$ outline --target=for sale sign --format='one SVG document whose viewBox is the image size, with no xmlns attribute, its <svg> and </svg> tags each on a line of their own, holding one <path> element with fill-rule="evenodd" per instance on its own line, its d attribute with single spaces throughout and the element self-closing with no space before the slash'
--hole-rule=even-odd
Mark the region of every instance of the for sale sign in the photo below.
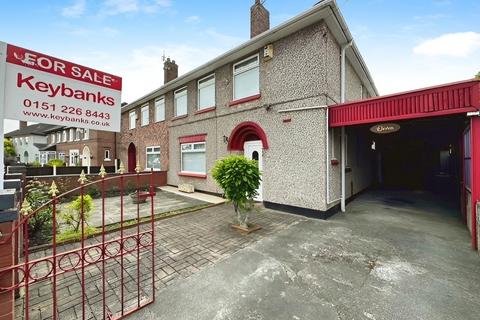
<svg viewBox="0 0 480 320">
<path fill-rule="evenodd" d="M 0 42 L 0 48 L 3 48 L 4 54 L 0 56 L 5 64 L 5 97 L 4 112 L 5 118 L 19 120 L 109 131 L 120 132 L 121 102 L 121 95 L 122 81 L 120 77 L 23 48 Z"/>
</svg>

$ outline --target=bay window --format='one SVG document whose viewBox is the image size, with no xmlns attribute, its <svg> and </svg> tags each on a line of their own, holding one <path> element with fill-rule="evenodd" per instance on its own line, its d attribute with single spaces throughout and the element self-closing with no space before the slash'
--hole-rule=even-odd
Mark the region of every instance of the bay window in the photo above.
<svg viewBox="0 0 480 320">
<path fill-rule="evenodd" d="M 157 122 L 164 121 L 165 119 L 165 100 L 163 97 L 155 100 L 155 121 Z"/>
<path fill-rule="evenodd" d="M 155 146 L 151 147 L 147 147 L 146 150 L 146 169 L 149 170 L 151 169 L 156 170 L 160 170 L 161 168 L 160 153 L 160 147 L 158 146 Z"/>
<path fill-rule="evenodd" d="M 141 126 L 145 126 L 149 124 L 149 105 L 147 104 L 141 108 Z"/>
<path fill-rule="evenodd" d="M 234 100 L 236 100 L 256 95 L 260 93 L 259 86 L 259 56 L 255 55 L 239 62 L 233 65 L 233 75 L 234 89 L 233 96 Z"/>
<path fill-rule="evenodd" d="M 215 107 L 215 76 L 216 75 L 212 74 L 198 81 L 198 110 L 200 110 L 211 107 Z"/>
<path fill-rule="evenodd" d="M 202 174 L 206 174 L 206 142 L 197 142 L 195 143 L 184 143 L 180 145 L 181 149 L 181 172 L 184 173 Z"/>
<path fill-rule="evenodd" d="M 187 114 L 187 102 L 188 104 L 187 97 L 187 88 L 183 88 L 176 91 L 175 90 L 174 97 L 174 105 L 175 117 L 181 116 Z"/>
</svg>

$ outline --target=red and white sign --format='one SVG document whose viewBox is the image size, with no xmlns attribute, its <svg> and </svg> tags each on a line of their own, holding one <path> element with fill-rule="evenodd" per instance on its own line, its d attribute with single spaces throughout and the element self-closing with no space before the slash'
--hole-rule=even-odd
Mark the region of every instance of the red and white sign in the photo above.
<svg viewBox="0 0 480 320">
<path fill-rule="evenodd" d="M 0 48 L 6 51 L 6 59 L 0 63 L 5 63 L 5 95 L 4 114 L 5 118 L 34 122 L 118 132 L 120 131 L 122 78 L 113 75 L 23 48 L 0 42 Z"/>
</svg>

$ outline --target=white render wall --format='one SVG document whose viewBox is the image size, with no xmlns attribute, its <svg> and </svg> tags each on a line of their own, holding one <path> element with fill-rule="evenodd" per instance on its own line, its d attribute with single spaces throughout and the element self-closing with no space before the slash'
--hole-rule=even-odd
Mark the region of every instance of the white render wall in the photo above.
<svg viewBox="0 0 480 320">
<path fill-rule="evenodd" d="M 24 154 L 26 150 L 28 153 L 28 163 L 35 161 L 37 155 L 39 159 L 40 152 L 38 148 L 33 143 L 42 144 L 47 144 L 47 137 L 45 136 L 30 135 L 28 136 L 16 137 L 12 138 L 17 156 L 20 156 L 20 162 L 25 163 L 25 159 Z M 28 138 L 28 143 L 25 143 L 25 138 Z M 22 143 L 19 142 L 21 138 L 24 139 Z"/>
</svg>

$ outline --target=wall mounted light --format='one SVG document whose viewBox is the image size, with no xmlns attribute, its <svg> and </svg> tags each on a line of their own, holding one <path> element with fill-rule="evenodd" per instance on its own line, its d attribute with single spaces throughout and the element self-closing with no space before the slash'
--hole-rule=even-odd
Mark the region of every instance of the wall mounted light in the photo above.
<svg viewBox="0 0 480 320">
<path fill-rule="evenodd" d="M 228 143 L 229 139 L 230 138 L 224 135 L 223 138 L 224 143 Z"/>
</svg>

